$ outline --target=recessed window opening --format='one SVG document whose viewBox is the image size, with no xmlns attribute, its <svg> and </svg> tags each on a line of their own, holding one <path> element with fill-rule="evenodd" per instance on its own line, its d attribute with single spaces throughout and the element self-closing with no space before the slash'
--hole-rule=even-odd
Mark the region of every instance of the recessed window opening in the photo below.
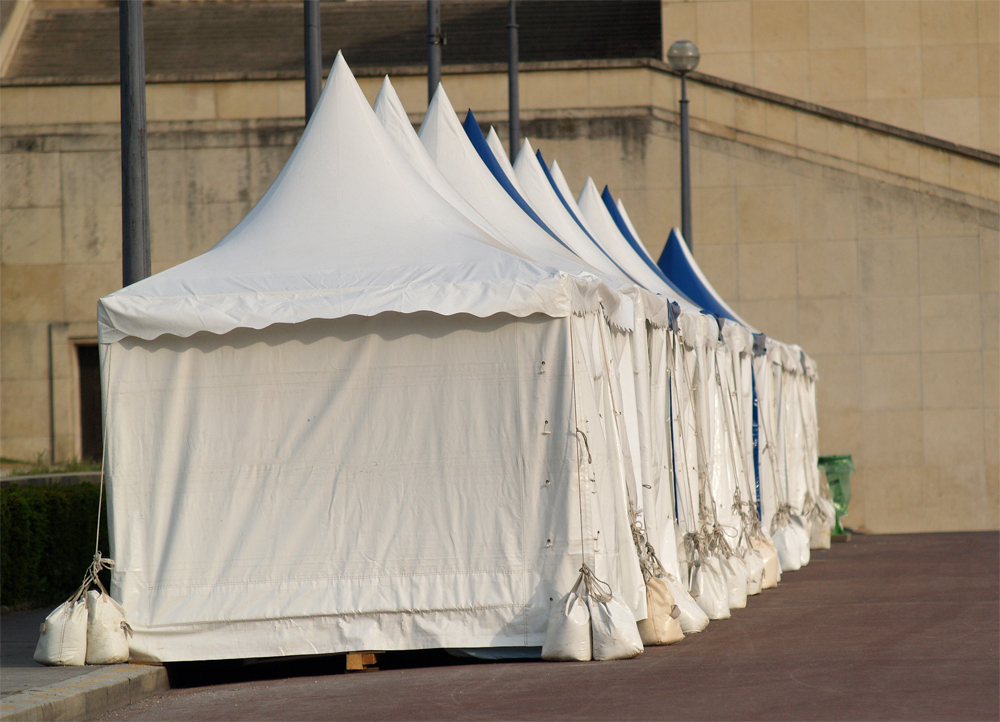
<svg viewBox="0 0 1000 722">
<path fill-rule="evenodd" d="M 103 442 L 101 388 L 98 348 L 97 344 L 80 344 L 76 346 L 78 367 L 81 453 L 82 460 L 100 461 L 102 456 Z"/>
</svg>

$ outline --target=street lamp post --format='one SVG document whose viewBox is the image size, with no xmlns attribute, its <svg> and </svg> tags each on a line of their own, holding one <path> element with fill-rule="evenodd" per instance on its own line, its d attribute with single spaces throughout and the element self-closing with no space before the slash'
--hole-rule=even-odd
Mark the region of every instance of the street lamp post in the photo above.
<svg viewBox="0 0 1000 722">
<path fill-rule="evenodd" d="M 693 243 L 691 221 L 690 143 L 689 138 L 689 114 L 686 87 L 686 75 L 697 67 L 700 57 L 699 51 L 693 42 L 686 40 L 680 40 L 671 45 L 666 56 L 671 68 L 681 76 L 680 123 L 681 190 L 682 234 L 690 249 Z"/>
</svg>

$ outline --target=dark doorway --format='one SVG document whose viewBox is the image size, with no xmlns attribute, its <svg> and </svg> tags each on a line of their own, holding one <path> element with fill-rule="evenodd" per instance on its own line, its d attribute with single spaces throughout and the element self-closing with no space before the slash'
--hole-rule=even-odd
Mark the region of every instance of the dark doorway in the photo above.
<svg viewBox="0 0 1000 722">
<path fill-rule="evenodd" d="M 101 386 L 98 347 L 95 343 L 85 345 L 76 345 L 79 373 L 81 447 L 81 459 L 100 461 L 102 457 L 103 442 Z"/>
</svg>

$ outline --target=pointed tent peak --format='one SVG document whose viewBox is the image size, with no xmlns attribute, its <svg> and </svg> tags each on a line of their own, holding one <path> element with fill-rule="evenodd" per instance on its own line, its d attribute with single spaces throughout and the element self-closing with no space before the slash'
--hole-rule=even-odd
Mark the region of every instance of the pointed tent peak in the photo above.
<svg viewBox="0 0 1000 722">
<path fill-rule="evenodd" d="M 572 191 L 559 165 L 557 160 L 554 159 L 549 169 L 558 189 L 566 201 L 574 205 L 576 204 L 576 195 Z M 579 211 L 576 207 L 575 211 Z"/>
<path fill-rule="evenodd" d="M 623 219 L 635 238 L 641 242 L 641 240 L 633 223 L 630 218 L 625 206 L 620 198 L 616 201 L 616 205 Z"/>
<path fill-rule="evenodd" d="M 500 312 L 520 316 L 539 312 L 560 318 L 583 308 L 596 309 L 603 290 L 590 279 L 571 278 L 553 268 L 537 265 L 492 246 L 490 236 L 422 180 L 378 119 L 341 55 L 337 57 L 311 120 L 280 174 L 254 208 L 224 239 L 203 254 L 100 300 L 99 327 L 103 344 L 129 336 L 151 339 L 166 333 L 184 337 L 202 331 L 221 334 L 237 328 L 262 328 L 274 324 L 356 315 L 369 316 L 388 311 L 490 316 Z M 618 304 L 611 296 L 601 302 Z"/>
<path fill-rule="evenodd" d="M 565 247 L 565 243 L 549 227 L 539 216 L 535 210 L 528 202 L 513 170 L 502 153 L 499 158 L 490 147 L 477 122 L 473 113 L 470 108 L 463 125 L 466 135 L 473 148 L 494 178 L 507 193 L 536 224 L 560 244 Z"/>
<path fill-rule="evenodd" d="M 517 187 L 516 180 L 513 169 L 507 156 L 501 140 L 492 125 L 486 138 L 487 144 L 498 162 L 512 183 Z"/>
<path fill-rule="evenodd" d="M 437 144 L 445 141 L 447 137 L 458 138 L 465 135 L 457 114 L 443 86 L 440 83 L 431 100 L 420 128 L 418 132 L 418 136 L 432 158 L 438 156 Z"/>
<path fill-rule="evenodd" d="M 600 194 L 591 176 L 588 176 L 578 198 L 578 201 L 582 206 L 585 199 L 589 201 L 599 200 Z"/>
<path fill-rule="evenodd" d="M 518 173 L 522 172 L 520 169 L 524 166 L 533 168 L 537 167 L 541 171 L 540 162 L 536 156 L 534 150 L 531 145 L 529 140 L 525 138 L 514 162 L 513 167 Z"/>
<path fill-rule="evenodd" d="M 396 117 L 402 116 L 408 119 L 405 109 L 400 100 L 392 84 L 388 75 L 386 75 L 378 93 L 373 108 L 375 113 L 385 125 L 385 119 L 391 116 Z"/>
<path fill-rule="evenodd" d="M 385 74 L 376 99 L 375 105 L 377 105 L 380 99 L 387 94 L 396 95 L 395 91 L 388 74 Z"/>
<path fill-rule="evenodd" d="M 356 81 L 343 55 L 342 51 L 338 51 L 327 79 L 334 78 L 342 80 L 348 77 L 353 81 Z"/>
<path fill-rule="evenodd" d="M 450 99 L 443 85 L 439 83 L 430 101 L 425 117 L 433 117 L 437 118 L 450 117 L 454 118 L 455 123 L 458 124 L 458 116 Z"/>
<path fill-rule="evenodd" d="M 656 265 L 652 258 L 639 239 L 632 231 L 629 225 L 625 221 L 616 204 L 607 184 L 601 196 L 609 215 L 622 235 L 639 254 L 647 264 L 655 267 Z"/>
<path fill-rule="evenodd" d="M 676 227 L 671 229 L 657 265 L 666 276 L 690 298 L 708 312 L 722 318 L 727 318 L 744 326 L 752 332 L 756 332 L 755 328 L 749 324 L 733 311 L 713 287 L 696 262 L 681 232 Z"/>
</svg>

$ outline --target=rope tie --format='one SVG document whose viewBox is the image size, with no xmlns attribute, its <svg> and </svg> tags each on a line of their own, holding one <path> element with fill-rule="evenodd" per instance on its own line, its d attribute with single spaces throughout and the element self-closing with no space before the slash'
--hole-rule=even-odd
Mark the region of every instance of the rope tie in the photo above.
<svg viewBox="0 0 1000 722">
<path fill-rule="evenodd" d="M 807 491 L 803 506 L 805 517 L 809 520 L 824 523 L 828 521 L 826 513 L 819 503 L 815 499 L 809 491 Z"/>
<path fill-rule="evenodd" d="M 702 534 L 695 532 L 689 532 L 683 536 L 683 541 L 689 566 L 700 566 L 702 563 L 702 557 L 705 544 L 705 540 Z"/>
<path fill-rule="evenodd" d="M 778 506 L 771 523 L 771 534 L 773 535 L 777 530 L 779 526 L 791 524 L 791 515 L 792 509 L 791 505 L 787 503 L 783 503 Z"/>
<path fill-rule="evenodd" d="M 597 578 L 585 562 L 580 569 L 582 579 L 586 587 L 587 592 L 591 599 L 600 603 L 609 603 L 612 599 L 612 590 L 609 584 Z"/>
<path fill-rule="evenodd" d="M 589 446 L 589 441 L 585 432 L 578 428 L 576 429 L 577 433 L 583 438 L 585 446 L 587 451 L 588 457 L 588 463 L 593 463 L 591 452 Z"/>
<path fill-rule="evenodd" d="M 707 545 L 708 549 L 716 554 L 728 558 L 732 556 L 734 552 L 728 542 L 727 538 L 726 527 L 720 524 L 716 523 L 707 536 Z"/>
</svg>

